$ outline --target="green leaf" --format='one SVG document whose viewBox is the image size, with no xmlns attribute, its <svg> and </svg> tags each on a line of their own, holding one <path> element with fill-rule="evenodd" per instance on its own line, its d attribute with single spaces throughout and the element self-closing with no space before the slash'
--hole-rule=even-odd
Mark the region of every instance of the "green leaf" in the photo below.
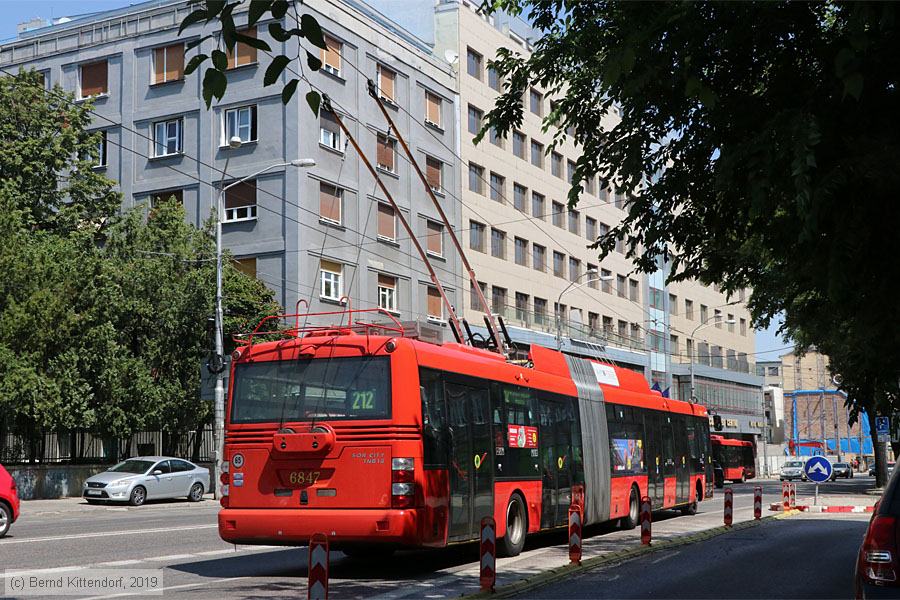
<svg viewBox="0 0 900 600">
<path fill-rule="evenodd" d="M 202 95 L 207 107 L 210 108 L 213 96 L 220 101 L 224 95 L 227 85 L 227 79 L 224 73 L 214 68 L 208 68 L 205 72 L 202 88 Z"/>
<path fill-rule="evenodd" d="M 276 19 L 282 19 L 285 15 L 289 7 L 289 3 L 285 0 L 276 0 L 272 3 L 271 10 L 272 16 Z"/>
<path fill-rule="evenodd" d="M 240 33 L 236 31 L 235 36 L 236 41 L 246 44 L 248 46 L 267 52 L 271 52 L 272 50 L 269 44 L 263 40 Z"/>
<path fill-rule="evenodd" d="M 220 20 L 221 26 L 221 32 L 222 38 L 225 44 L 226 48 L 233 49 L 236 42 L 236 28 L 232 16 L 229 14 L 223 14 Z"/>
<path fill-rule="evenodd" d="M 285 31 L 280 23 L 271 23 L 268 28 L 269 34 L 277 41 L 282 42 L 286 42 L 291 36 L 290 32 Z"/>
<path fill-rule="evenodd" d="M 316 117 L 318 117 L 321 104 L 321 97 L 319 93 L 313 90 L 312 90 L 305 95 L 307 103 Z"/>
<path fill-rule="evenodd" d="M 207 0 L 206 3 L 208 10 L 208 20 L 211 20 L 220 14 L 223 10 L 225 8 L 226 2 L 225 0 Z"/>
<path fill-rule="evenodd" d="M 206 10 L 202 9 L 198 9 L 188 14 L 183 20 L 178 31 L 178 35 L 181 35 L 184 30 L 191 25 L 208 19 L 208 14 Z"/>
<path fill-rule="evenodd" d="M 316 19 L 312 16 L 308 14 L 303 14 L 301 18 L 301 23 L 300 34 L 308 40 L 314 45 L 322 49 L 326 48 L 325 38 L 321 27 Z"/>
<path fill-rule="evenodd" d="M 198 54 L 190 59 L 186 66 L 184 72 L 186 76 L 194 72 L 203 62 L 209 58 L 206 54 Z"/>
<path fill-rule="evenodd" d="M 254 0 L 250 3 L 248 15 L 248 26 L 254 26 L 262 17 L 272 4 L 272 0 Z"/>
<path fill-rule="evenodd" d="M 264 78 L 264 85 L 267 86 L 274 84 L 290 62 L 290 59 L 286 56 L 281 55 L 273 57 L 274 58 L 266 70 Z"/>
<path fill-rule="evenodd" d="M 212 50 L 212 62 L 216 69 L 223 72 L 227 70 L 228 66 L 228 59 L 226 53 L 218 49 Z"/>
<path fill-rule="evenodd" d="M 307 63 L 309 68 L 313 71 L 317 71 L 321 68 L 323 63 L 320 58 L 307 51 Z"/>
<path fill-rule="evenodd" d="M 213 37 L 211 35 L 207 35 L 200 38 L 191 41 L 186 43 L 185 48 L 186 51 L 192 50 L 193 48 L 197 47 L 207 40 Z"/>
<path fill-rule="evenodd" d="M 295 78 L 290 81 L 286 85 L 283 89 L 281 95 L 283 104 L 286 104 L 290 101 L 296 90 L 299 80 Z"/>
</svg>

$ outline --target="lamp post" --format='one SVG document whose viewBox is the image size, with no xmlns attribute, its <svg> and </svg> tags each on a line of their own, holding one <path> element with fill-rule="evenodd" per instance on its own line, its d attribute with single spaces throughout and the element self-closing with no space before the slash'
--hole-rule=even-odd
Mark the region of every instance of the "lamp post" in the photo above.
<svg viewBox="0 0 900 600">
<path fill-rule="evenodd" d="M 571 281 L 569 285 L 564 289 L 559 294 L 555 308 L 556 325 L 557 333 L 557 347 L 561 352 L 562 346 L 562 325 L 560 315 L 560 306 L 562 296 L 569 291 L 590 283 L 610 281 L 614 278 L 611 275 L 597 276 L 598 271 L 594 270 L 588 270 L 583 274 Z M 596 276 L 588 279 L 580 283 L 579 282 L 584 276 Z"/>
<path fill-rule="evenodd" d="M 296 159 L 289 162 L 276 163 L 224 186 L 230 156 L 227 157 L 220 182 L 220 188 L 216 203 L 216 287 L 215 310 L 215 358 L 210 368 L 216 373 L 216 380 L 214 400 L 215 483 L 215 498 L 221 498 L 221 475 L 224 450 L 224 415 L 225 409 L 224 370 L 223 298 L 222 225 L 224 217 L 224 198 L 226 190 L 275 168 L 291 166 L 298 168 L 315 166 L 314 159 Z M 234 136 L 229 141 L 229 149 L 239 149 L 242 143 L 240 137 Z"/>
<path fill-rule="evenodd" d="M 690 357 L 689 370 L 690 368 L 690 393 L 689 402 L 696 402 L 695 391 L 694 362 L 693 350 L 695 334 L 701 329 L 719 322 L 723 322 L 727 324 L 733 324 L 737 321 L 733 319 L 723 320 L 722 315 L 717 315 L 696 327 L 691 334 L 690 338 L 692 349 L 692 354 Z"/>
</svg>

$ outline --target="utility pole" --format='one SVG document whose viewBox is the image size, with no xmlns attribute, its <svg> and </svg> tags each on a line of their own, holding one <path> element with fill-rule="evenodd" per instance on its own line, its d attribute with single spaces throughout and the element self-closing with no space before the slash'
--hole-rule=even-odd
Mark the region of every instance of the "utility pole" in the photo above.
<svg viewBox="0 0 900 600">
<path fill-rule="evenodd" d="M 841 463 L 841 442 L 838 419 L 837 397 L 833 393 L 832 397 L 833 405 L 833 409 L 834 429 L 836 446 L 837 461 Z"/>
</svg>

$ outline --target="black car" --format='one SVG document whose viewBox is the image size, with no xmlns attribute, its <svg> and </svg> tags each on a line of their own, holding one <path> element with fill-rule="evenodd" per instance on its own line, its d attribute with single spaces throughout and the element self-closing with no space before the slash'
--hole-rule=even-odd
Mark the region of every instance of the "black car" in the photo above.
<svg viewBox="0 0 900 600">
<path fill-rule="evenodd" d="M 900 598 L 900 540 L 900 479 L 895 471 L 889 480 L 881 499 L 877 503 L 858 554 L 855 571 L 856 598 Z"/>
<path fill-rule="evenodd" d="M 831 480 L 834 481 L 838 478 L 844 478 L 848 479 L 853 477 L 853 470 L 849 463 L 845 463 L 839 462 L 832 465 L 832 473 Z"/>
<path fill-rule="evenodd" d="M 713 461 L 714 477 L 714 484 L 716 488 L 724 488 L 724 471 L 721 465 L 717 461 Z"/>
</svg>

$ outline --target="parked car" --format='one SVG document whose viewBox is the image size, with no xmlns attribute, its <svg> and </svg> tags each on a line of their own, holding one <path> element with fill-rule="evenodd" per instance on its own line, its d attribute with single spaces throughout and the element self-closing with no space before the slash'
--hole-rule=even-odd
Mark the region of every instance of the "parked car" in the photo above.
<svg viewBox="0 0 900 600">
<path fill-rule="evenodd" d="M 849 463 L 845 463 L 839 462 L 832 465 L 832 473 L 831 480 L 834 481 L 838 478 L 844 478 L 848 479 L 853 477 L 853 470 Z"/>
<path fill-rule="evenodd" d="M 149 499 L 159 499 L 184 497 L 193 502 L 200 501 L 210 486 L 209 470 L 182 459 L 170 457 L 150 456 L 129 459 L 85 480 L 82 497 L 92 504 L 104 501 L 127 502 L 134 506 L 139 506 Z"/>
<path fill-rule="evenodd" d="M 17 519 L 20 513 L 20 501 L 17 491 L 16 482 L 4 467 L 0 464 L 0 538 L 5 537 L 11 526 Z"/>
<path fill-rule="evenodd" d="M 804 461 L 795 459 L 786 461 L 782 466 L 780 472 L 780 481 L 799 479 L 806 482 L 806 475 L 804 469 Z"/>
<path fill-rule="evenodd" d="M 889 477 L 892 473 L 895 465 L 895 462 L 889 462 L 887 466 L 888 473 Z M 874 461 L 869 468 L 869 475 L 871 476 L 875 476 L 875 468 Z"/>
<path fill-rule="evenodd" d="M 886 486 L 883 495 L 876 505 L 858 554 L 855 569 L 856 598 L 900 598 L 900 540 L 900 474 L 894 472 Z"/>
</svg>

